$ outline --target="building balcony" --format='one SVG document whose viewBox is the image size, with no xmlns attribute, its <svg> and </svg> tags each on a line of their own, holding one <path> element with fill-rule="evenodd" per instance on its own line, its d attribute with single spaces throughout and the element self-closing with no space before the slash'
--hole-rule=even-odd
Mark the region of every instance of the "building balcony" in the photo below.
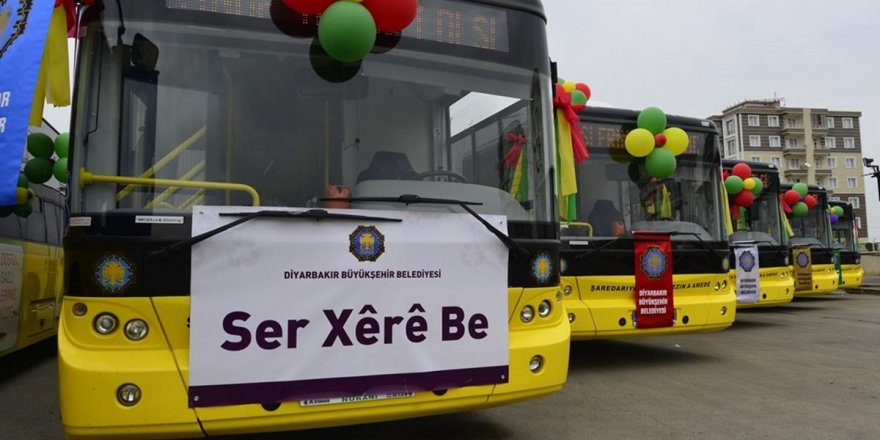
<svg viewBox="0 0 880 440">
<path fill-rule="evenodd" d="M 806 148 L 803 146 L 791 147 L 787 146 L 783 148 L 783 156 L 806 156 Z"/>
<path fill-rule="evenodd" d="M 816 168 L 815 169 L 815 174 L 818 176 L 829 176 L 832 174 L 833 170 L 829 168 L 825 167 L 818 167 Z"/>
</svg>

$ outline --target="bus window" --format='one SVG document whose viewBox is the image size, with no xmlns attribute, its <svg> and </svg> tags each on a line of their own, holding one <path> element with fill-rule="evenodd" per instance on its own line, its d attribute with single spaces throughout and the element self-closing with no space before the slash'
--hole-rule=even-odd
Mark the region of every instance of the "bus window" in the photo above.
<svg viewBox="0 0 880 440">
<path fill-rule="evenodd" d="M 46 241 L 48 245 L 60 245 L 60 233 L 59 208 L 55 205 L 50 203 L 46 203 L 43 205 L 45 217 Z"/>
<path fill-rule="evenodd" d="M 46 243 L 46 224 L 43 209 L 42 199 L 35 198 L 32 203 L 33 211 L 27 218 L 27 240 L 35 242 L 42 243 Z"/>
</svg>

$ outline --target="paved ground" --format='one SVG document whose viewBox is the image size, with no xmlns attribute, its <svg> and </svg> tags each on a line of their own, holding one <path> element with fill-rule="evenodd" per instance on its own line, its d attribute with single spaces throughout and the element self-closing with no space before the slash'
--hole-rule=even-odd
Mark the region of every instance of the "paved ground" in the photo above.
<svg viewBox="0 0 880 440">
<path fill-rule="evenodd" d="M 569 381 L 565 391 L 544 399 L 485 411 L 355 427 L 250 437 L 265 440 L 297 438 L 302 440 L 357 439 L 411 440 L 416 439 L 694 439 L 717 438 L 782 439 L 879 439 L 880 429 L 880 295 L 839 295 L 803 300 L 775 309 L 741 311 L 733 328 L 719 333 L 621 341 L 578 342 L 573 344 Z M 55 390 L 55 360 L 50 344 L 17 356 L 0 360 L 0 412 L 3 416 L 2 439 L 60 438 Z"/>
</svg>

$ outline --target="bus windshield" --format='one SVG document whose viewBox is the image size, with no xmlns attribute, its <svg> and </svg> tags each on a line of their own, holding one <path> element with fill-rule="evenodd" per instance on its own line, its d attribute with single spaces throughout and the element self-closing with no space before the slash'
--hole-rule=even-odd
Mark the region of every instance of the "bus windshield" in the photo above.
<svg viewBox="0 0 880 440">
<path fill-rule="evenodd" d="M 778 198 L 779 190 L 779 182 L 778 173 L 753 170 L 753 176 L 759 178 L 763 185 L 763 190 L 755 200 L 752 206 L 748 208 L 740 208 L 739 216 L 733 220 L 734 232 L 730 239 L 732 242 L 741 241 L 753 241 L 766 245 L 785 245 L 788 241 L 787 234 L 782 234 L 781 217 Z"/>
<path fill-rule="evenodd" d="M 854 223 L 852 217 L 852 210 L 842 205 L 834 205 L 844 207 L 845 215 L 838 218 L 838 222 L 831 225 L 832 239 L 832 243 L 835 249 L 839 249 L 844 251 L 859 252 L 859 246 L 855 236 Z"/>
<path fill-rule="evenodd" d="M 550 84 L 548 55 L 540 50 L 516 51 L 524 45 L 543 47 L 530 39 L 544 39 L 544 22 L 532 14 L 449 0 L 435 1 L 421 8 L 417 22 L 395 41 L 380 38 L 374 51 L 358 63 L 342 64 L 327 57 L 314 38 L 295 38 L 296 29 L 285 29 L 274 8 L 282 2 L 257 1 L 211 2 L 168 0 L 164 2 L 124 2 L 86 13 L 79 74 L 81 95 L 74 123 L 77 145 L 72 169 L 81 170 L 79 185 L 72 185 L 72 213 L 83 215 L 106 213 L 188 214 L 194 205 L 252 205 L 292 207 L 435 210 L 461 213 L 459 206 L 356 202 L 357 198 L 411 195 L 474 202 L 477 213 L 507 215 L 512 235 L 535 236 L 530 224 L 553 224 L 550 145 Z M 523 152 L 523 173 L 515 181 L 505 159 L 513 149 Z M 447 19 L 469 17 L 474 29 L 456 29 Z M 111 176 L 147 179 L 148 183 L 121 182 Z"/>
<path fill-rule="evenodd" d="M 818 193 L 810 192 L 819 202 L 814 208 L 809 210 L 807 216 L 803 217 L 791 216 L 790 221 L 794 234 L 792 240 L 792 244 L 814 246 L 826 248 L 830 248 L 829 235 L 830 237 L 829 224 L 826 211 L 828 205 L 826 193 Z"/>
<path fill-rule="evenodd" d="M 562 228 L 563 237 L 591 236 L 601 238 L 627 237 L 634 231 L 653 231 L 672 232 L 674 241 L 721 241 L 725 239 L 722 230 L 720 207 L 720 159 L 716 147 L 716 136 L 704 128 L 702 132 L 685 128 L 690 138 L 690 145 L 685 153 L 677 157 L 677 169 L 670 179 L 658 180 L 649 177 L 642 166 L 626 153 L 624 145 L 626 134 L 634 127 L 616 123 L 593 122 L 582 118 L 581 125 L 590 153 L 589 159 L 576 168 L 579 188 L 577 199 L 577 220 Z"/>
</svg>

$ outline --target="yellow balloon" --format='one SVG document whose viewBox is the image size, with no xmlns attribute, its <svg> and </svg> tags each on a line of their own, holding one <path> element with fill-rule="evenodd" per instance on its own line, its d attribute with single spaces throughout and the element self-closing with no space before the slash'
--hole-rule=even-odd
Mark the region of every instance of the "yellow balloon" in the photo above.
<svg viewBox="0 0 880 440">
<path fill-rule="evenodd" d="M 635 157 L 644 157 L 649 155 L 653 150 L 655 146 L 655 137 L 651 132 L 645 129 L 638 128 L 631 131 L 627 134 L 625 141 L 625 146 L 628 153 Z"/>
<path fill-rule="evenodd" d="M 577 84 L 572 81 L 568 80 L 563 83 L 563 89 L 567 92 L 571 93 L 572 92 L 576 89 L 576 85 Z"/>
<path fill-rule="evenodd" d="M 664 147 L 674 155 L 677 156 L 683 153 L 687 150 L 689 142 L 689 138 L 687 134 L 683 129 L 674 127 L 663 130 L 663 133 L 666 137 L 666 143 Z"/>
<path fill-rule="evenodd" d="M 749 178 L 744 181 L 743 185 L 744 189 L 745 189 L 750 191 L 755 188 L 756 184 L 754 178 Z"/>
<path fill-rule="evenodd" d="M 17 189 L 16 187 L 16 204 L 19 205 L 23 204 L 27 202 L 29 198 L 28 189 L 18 187 Z"/>
</svg>

